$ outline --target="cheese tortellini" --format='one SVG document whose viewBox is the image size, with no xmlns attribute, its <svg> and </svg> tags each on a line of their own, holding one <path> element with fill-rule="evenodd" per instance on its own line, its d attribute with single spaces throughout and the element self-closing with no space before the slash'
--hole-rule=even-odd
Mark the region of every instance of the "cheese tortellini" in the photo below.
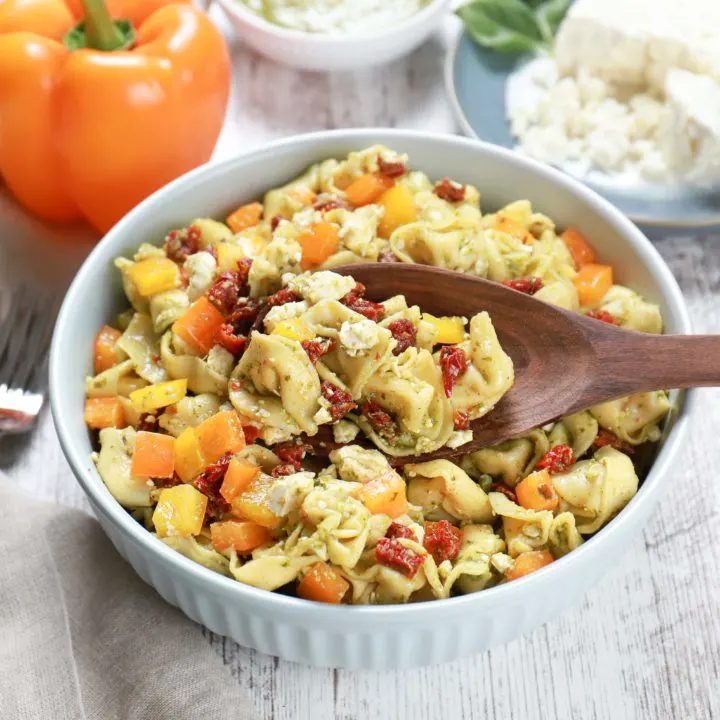
<svg viewBox="0 0 720 720">
<path fill-rule="evenodd" d="M 523 576 L 565 556 L 606 525 L 632 500 L 642 480 L 632 460 L 636 447 L 659 441 L 671 406 L 666 391 L 641 393 L 577 412 L 495 446 L 461 454 L 471 436 L 470 422 L 490 412 L 514 384 L 515 370 L 486 311 L 469 318 L 435 318 L 399 295 L 373 303 L 358 282 L 332 270 L 346 263 L 389 262 L 427 264 L 507 283 L 545 302 L 638 332 L 662 333 L 663 323 L 658 306 L 616 282 L 606 266 L 600 283 L 583 284 L 578 272 L 586 262 L 602 263 L 577 229 L 563 229 L 523 198 L 488 213 L 477 188 L 444 177 L 436 182 L 408 166 L 408 156 L 379 145 L 315 163 L 298 177 L 231 212 L 226 222 L 204 217 L 169 231 L 162 246 L 147 237 L 132 256 L 115 260 L 129 307 L 95 338 L 93 374 L 85 379 L 85 419 L 96 440 L 95 465 L 108 491 L 160 541 L 209 570 L 258 588 L 329 603 L 369 604 L 421 602 L 485 590 Z M 424 453 L 461 448 L 453 459 L 418 458 Z M 309 440 L 327 451 L 316 456 Z"/>
</svg>

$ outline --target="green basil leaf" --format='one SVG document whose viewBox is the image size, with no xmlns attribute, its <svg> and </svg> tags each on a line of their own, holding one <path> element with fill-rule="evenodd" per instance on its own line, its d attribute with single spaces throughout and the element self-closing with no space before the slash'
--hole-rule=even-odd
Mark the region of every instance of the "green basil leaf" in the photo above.
<svg viewBox="0 0 720 720">
<path fill-rule="evenodd" d="M 463 21 L 468 32 L 479 45 L 503 52 L 525 52 L 533 50 L 542 43 L 543 39 L 533 11 L 520 0 L 473 0 L 475 1 L 458 9 L 457 13 Z"/>
<path fill-rule="evenodd" d="M 554 36 L 564 17 L 572 0 L 545 0 L 536 7 L 535 14 L 537 25 L 543 38 L 548 44 L 552 43 Z"/>
</svg>

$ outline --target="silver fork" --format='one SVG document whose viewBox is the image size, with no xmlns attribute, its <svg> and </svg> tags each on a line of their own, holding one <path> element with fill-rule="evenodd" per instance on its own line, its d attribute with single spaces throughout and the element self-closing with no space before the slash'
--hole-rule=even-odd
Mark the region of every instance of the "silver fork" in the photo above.
<svg viewBox="0 0 720 720">
<path fill-rule="evenodd" d="M 56 314 L 56 305 L 51 296 L 34 291 L 24 285 L 13 290 L 8 309 L 0 325 L 0 433 L 25 433 L 33 427 L 45 402 L 47 379 L 47 356 Z"/>
</svg>

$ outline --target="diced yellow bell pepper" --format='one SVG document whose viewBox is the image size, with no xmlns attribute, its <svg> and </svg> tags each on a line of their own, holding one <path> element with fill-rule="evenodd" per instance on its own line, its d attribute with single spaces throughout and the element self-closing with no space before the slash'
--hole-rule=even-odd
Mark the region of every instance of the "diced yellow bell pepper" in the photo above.
<svg viewBox="0 0 720 720">
<path fill-rule="evenodd" d="M 152 257 L 135 263 L 129 270 L 130 279 L 140 295 L 146 297 L 175 288 L 179 285 L 179 273 L 178 266 L 168 258 Z"/>
<path fill-rule="evenodd" d="M 130 392 L 129 398 L 133 407 L 136 411 L 144 413 L 170 405 L 179 401 L 186 395 L 187 389 L 187 379 L 182 379 L 155 384 Z"/>
<path fill-rule="evenodd" d="M 526 230 L 525 226 L 502 211 L 496 214 L 494 225 L 495 230 L 508 234 L 521 241 L 525 244 L 533 244 L 536 238 Z"/>
<path fill-rule="evenodd" d="M 223 272 L 228 271 L 236 271 L 238 268 L 238 261 L 246 258 L 247 255 L 242 247 L 238 245 L 227 243 L 220 243 L 216 246 L 218 262 L 218 269 Z"/>
<path fill-rule="evenodd" d="M 395 229 L 403 225 L 414 222 L 417 216 L 413 195 L 407 187 L 402 185 L 397 185 L 383 192 L 378 202 L 385 210 L 378 224 L 378 234 L 384 238 L 389 238 Z"/>
<path fill-rule="evenodd" d="M 183 482 L 189 483 L 202 472 L 206 466 L 206 461 L 202 454 L 196 434 L 193 428 L 187 427 L 175 440 L 175 471 Z"/>
<path fill-rule="evenodd" d="M 266 528 L 273 529 L 283 520 L 274 514 L 270 507 L 270 494 L 275 478 L 260 472 L 250 483 L 246 490 L 236 497 L 231 504 L 232 513 L 240 518 L 252 521 Z"/>
<path fill-rule="evenodd" d="M 314 336 L 313 332 L 301 318 L 293 318 L 280 322 L 276 325 L 271 334 L 277 334 L 292 340 L 303 341 L 311 340 Z"/>
<path fill-rule="evenodd" d="M 208 498 L 193 486 L 188 484 L 184 484 L 161 490 L 156 507 L 153 514 L 153 523 L 158 536 L 165 537 L 173 535 L 186 536 L 199 534 L 202 529 Z"/>
<path fill-rule="evenodd" d="M 434 344 L 456 344 L 464 341 L 465 329 L 464 321 L 462 317 L 435 317 L 427 313 L 423 313 L 423 320 L 435 326 L 437 333 L 434 339 Z"/>
</svg>

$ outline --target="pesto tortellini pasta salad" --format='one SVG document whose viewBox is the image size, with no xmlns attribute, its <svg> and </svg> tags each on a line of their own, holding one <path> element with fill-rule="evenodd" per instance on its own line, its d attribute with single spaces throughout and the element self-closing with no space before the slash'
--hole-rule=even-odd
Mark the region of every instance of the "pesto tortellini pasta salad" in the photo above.
<svg viewBox="0 0 720 720">
<path fill-rule="evenodd" d="M 469 422 L 488 413 L 514 384 L 513 364 L 500 345 L 487 312 L 471 317 L 433 317 L 399 295 L 374 303 L 351 277 L 332 272 L 339 265 L 362 262 L 422 263 L 478 275 L 602 321 L 649 333 L 663 332 L 659 309 L 628 288 L 613 283 L 613 268 L 600 263 L 590 242 L 573 227 L 558 233 L 552 220 L 521 199 L 493 213 L 482 213 L 478 189 L 444 178 L 434 182 L 408 165 L 408 157 L 377 146 L 311 166 L 304 175 L 231 213 L 223 222 L 203 217 L 140 246 L 132 257 L 115 260 L 130 307 L 112 324 L 99 329 L 94 348 L 94 376 L 86 379 L 85 420 L 97 439 L 94 460 L 102 480 L 116 500 L 162 542 L 208 568 L 255 587 L 329 603 L 373 604 L 431 600 L 482 590 L 523 576 L 569 553 L 616 515 L 638 491 L 640 450 L 657 440 L 670 405 L 665 392 L 644 393 L 590 408 L 506 442 L 449 460 L 409 463 L 395 470 L 387 458 L 461 447 L 470 439 Z M 329 457 L 314 456 L 309 440 L 321 435 L 334 441 Z"/>
</svg>

